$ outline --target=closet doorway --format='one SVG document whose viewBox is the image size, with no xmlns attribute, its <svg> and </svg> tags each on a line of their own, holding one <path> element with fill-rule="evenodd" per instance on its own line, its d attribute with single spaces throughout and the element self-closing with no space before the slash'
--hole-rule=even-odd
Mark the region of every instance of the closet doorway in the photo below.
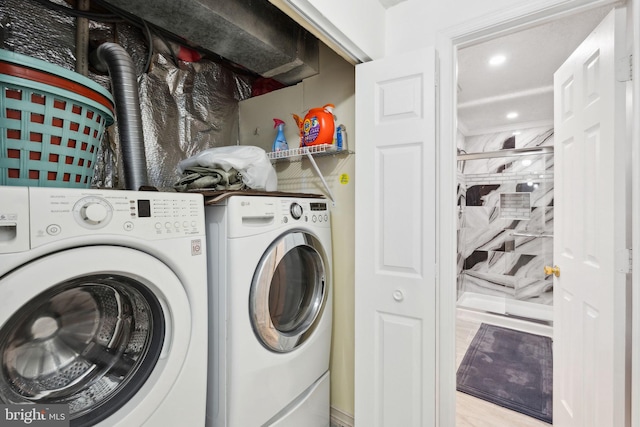
<svg viewBox="0 0 640 427">
<path fill-rule="evenodd" d="M 554 181 L 553 74 L 607 14 L 611 10 L 610 6 L 575 14 L 508 34 L 458 46 L 457 110 L 458 114 L 457 151 L 458 159 L 457 205 L 458 219 L 456 370 L 481 323 L 494 324 L 540 335 L 553 336 L 553 280 L 542 268 L 553 265 Z M 458 392 L 456 399 L 456 426 L 543 426 L 547 423 Z"/>
</svg>

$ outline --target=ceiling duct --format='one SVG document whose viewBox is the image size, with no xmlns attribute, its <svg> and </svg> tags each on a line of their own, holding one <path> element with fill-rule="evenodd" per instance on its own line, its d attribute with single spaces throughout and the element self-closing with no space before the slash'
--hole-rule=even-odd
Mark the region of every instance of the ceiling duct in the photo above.
<svg viewBox="0 0 640 427">
<path fill-rule="evenodd" d="M 127 0 L 105 0 L 110 4 L 183 38 L 192 44 L 217 54 L 263 77 L 270 77 L 286 85 L 291 85 L 318 73 L 319 53 L 319 40 L 266 0 L 150 0 L 142 2 Z"/>
</svg>

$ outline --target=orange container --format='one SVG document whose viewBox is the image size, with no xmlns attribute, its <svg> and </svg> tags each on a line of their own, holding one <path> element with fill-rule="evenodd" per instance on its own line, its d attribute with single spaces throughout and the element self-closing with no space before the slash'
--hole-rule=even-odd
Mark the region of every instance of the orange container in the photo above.
<svg viewBox="0 0 640 427">
<path fill-rule="evenodd" d="M 333 108 L 336 107 L 332 104 L 327 104 L 320 108 L 311 108 L 304 118 L 300 119 L 297 115 L 293 115 L 299 127 L 300 131 L 301 146 L 308 146 L 324 144 L 332 144 L 335 131 L 335 125 L 333 113 Z"/>
</svg>

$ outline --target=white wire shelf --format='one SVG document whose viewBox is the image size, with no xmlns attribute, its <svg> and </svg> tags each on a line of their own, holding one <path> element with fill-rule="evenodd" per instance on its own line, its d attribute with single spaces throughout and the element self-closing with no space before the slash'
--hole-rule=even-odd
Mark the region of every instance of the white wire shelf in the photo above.
<svg viewBox="0 0 640 427">
<path fill-rule="evenodd" d="M 294 148 L 286 150 L 282 150 L 273 152 L 268 152 L 267 155 L 270 160 L 286 159 L 299 158 L 305 155 L 311 154 L 312 155 L 327 153 L 337 153 L 333 145 L 327 144 L 319 144 L 321 145 L 316 145 Z"/>
<path fill-rule="evenodd" d="M 349 153 L 349 150 L 343 150 L 337 151 L 334 145 L 325 144 L 308 146 L 273 152 L 268 152 L 267 155 L 270 160 L 275 161 L 288 159 L 289 160 L 301 160 L 303 156 L 306 156 L 312 165 L 322 182 L 329 198 L 335 207 L 335 199 L 331 190 L 331 189 L 324 178 L 313 157 L 315 156 L 332 155 L 342 153 Z"/>
</svg>

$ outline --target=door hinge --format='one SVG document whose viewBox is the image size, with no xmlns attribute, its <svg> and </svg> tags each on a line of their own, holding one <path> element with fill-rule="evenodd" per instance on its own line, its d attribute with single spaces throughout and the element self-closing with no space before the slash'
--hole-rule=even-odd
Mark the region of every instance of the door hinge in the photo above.
<svg viewBox="0 0 640 427">
<path fill-rule="evenodd" d="M 633 254 L 632 249 L 624 249 L 619 251 L 618 250 L 618 255 L 616 265 L 617 263 L 616 270 L 618 273 L 628 274 L 632 273 L 633 259 Z"/>
<path fill-rule="evenodd" d="M 633 66 L 632 63 L 633 58 L 632 55 L 630 55 L 620 58 L 616 62 L 616 80 L 619 82 L 624 82 L 631 81 L 632 79 Z"/>
</svg>

